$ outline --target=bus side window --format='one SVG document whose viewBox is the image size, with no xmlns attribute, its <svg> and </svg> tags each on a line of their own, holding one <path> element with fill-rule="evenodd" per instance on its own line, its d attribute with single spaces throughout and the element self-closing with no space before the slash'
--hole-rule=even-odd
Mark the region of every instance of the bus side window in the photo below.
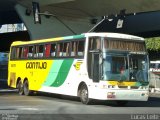
<svg viewBox="0 0 160 120">
<path fill-rule="evenodd" d="M 33 46 L 29 46 L 28 57 L 28 58 L 32 58 L 33 56 Z"/>
<path fill-rule="evenodd" d="M 44 45 L 36 45 L 35 47 L 34 54 L 34 58 L 43 58 L 43 55 Z"/>
<path fill-rule="evenodd" d="M 50 57 L 51 44 L 46 44 L 45 47 L 45 57 L 48 57 L 46 58 Z"/>
<path fill-rule="evenodd" d="M 70 47 L 71 43 L 67 43 L 66 50 L 66 56 L 70 56 Z"/>
<path fill-rule="evenodd" d="M 23 51 L 24 49 L 24 52 L 23 57 L 26 58 L 27 58 L 28 52 L 28 47 L 24 47 Z"/>
<path fill-rule="evenodd" d="M 39 46 L 37 44 L 34 48 L 34 58 L 38 58 L 38 56 Z"/>
<path fill-rule="evenodd" d="M 89 48 L 88 46 L 89 50 L 93 50 L 93 40 L 95 39 L 91 38 L 89 41 Z"/>
<path fill-rule="evenodd" d="M 104 47 L 105 49 L 109 49 L 110 47 L 110 40 L 107 40 L 105 37 L 104 43 L 103 41 Z"/>
<path fill-rule="evenodd" d="M 17 48 L 13 47 L 11 49 L 11 59 L 15 59 L 16 57 L 16 49 Z"/>
<path fill-rule="evenodd" d="M 57 43 L 57 57 L 59 57 L 63 56 L 63 43 L 59 43 L 58 45 Z"/>
<path fill-rule="evenodd" d="M 100 39 L 96 39 L 96 49 L 100 50 L 101 48 L 101 40 Z"/>
<path fill-rule="evenodd" d="M 19 58 L 19 53 L 20 49 L 18 48 L 16 48 L 16 58 Z"/>
<path fill-rule="evenodd" d="M 84 56 L 84 41 L 79 41 L 78 46 L 78 56 Z"/>
<path fill-rule="evenodd" d="M 44 45 L 39 45 L 38 53 L 38 57 L 40 58 L 44 58 L 43 57 Z"/>
<path fill-rule="evenodd" d="M 101 49 L 101 42 L 100 38 L 91 38 L 89 46 L 90 51 L 91 50 L 96 50 Z"/>
<path fill-rule="evenodd" d="M 22 47 L 17 47 L 16 50 L 16 58 L 22 58 L 23 56 L 23 52 Z"/>
<path fill-rule="evenodd" d="M 76 56 L 77 54 L 77 44 L 79 43 L 74 41 L 70 44 L 72 44 L 71 47 L 71 56 Z"/>
<path fill-rule="evenodd" d="M 56 44 L 51 44 L 51 50 L 50 51 L 51 57 L 55 57 L 56 53 Z"/>
<path fill-rule="evenodd" d="M 20 47 L 20 58 L 24 58 L 24 48 L 22 47 Z"/>
<path fill-rule="evenodd" d="M 64 43 L 63 50 L 63 56 L 65 57 L 69 56 L 69 47 L 70 43 Z"/>
</svg>

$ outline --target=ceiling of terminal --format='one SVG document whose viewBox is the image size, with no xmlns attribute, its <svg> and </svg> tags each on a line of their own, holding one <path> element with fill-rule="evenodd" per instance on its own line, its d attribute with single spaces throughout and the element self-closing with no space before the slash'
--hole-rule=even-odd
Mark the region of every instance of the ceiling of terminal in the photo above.
<svg viewBox="0 0 160 120">
<path fill-rule="evenodd" d="M 43 12 L 47 11 L 57 16 L 67 17 L 73 19 L 75 19 L 87 17 L 106 16 L 112 14 L 119 14 L 120 11 L 124 9 L 126 9 L 125 13 L 127 14 L 130 13 L 147 12 L 151 11 L 155 11 L 160 10 L 160 0 L 34 0 L 36 2 L 39 2 L 40 6 L 41 12 Z M 1 0 L 0 3 L 0 24 L 5 24 L 11 22 L 9 23 L 16 22 L 14 21 L 20 22 L 20 20 L 15 12 L 14 8 L 15 4 L 19 3 L 27 8 L 33 9 L 32 8 L 32 0 Z M 8 19 L 11 15 L 12 17 L 13 18 L 8 20 Z M 4 17 L 5 14 L 8 17 Z M 4 19 L 6 20 L 1 20 Z"/>
<path fill-rule="evenodd" d="M 126 13 L 143 12 L 160 10 L 160 0 L 34 0 L 38 2 L 39 2 L 42 9 L 43 10 L 47 10 L 57 15 L 67 15 L 71 14 L 74 17 L 94 16 L 102 16 L 112 14 L 118 14 L 120 10 L 126 9 Z M 31 7 L 31 4 L 33 0 L 16 0 L 20 3 L 28 7 Z"/>
</svg>

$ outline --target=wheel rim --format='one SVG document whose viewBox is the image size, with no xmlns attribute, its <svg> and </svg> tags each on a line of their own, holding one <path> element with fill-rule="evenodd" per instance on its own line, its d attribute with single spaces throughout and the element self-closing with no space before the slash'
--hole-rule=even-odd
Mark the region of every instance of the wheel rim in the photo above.
<svg viewBox="0 0 160 120">
<path fill-rule="evenodd" d="M 28 95 L 29 91 L 28 87 L 28 83 L 26 81 L 24 84 L 24 91 L 25 95 Z"/>
<path fill-rule="evenodd" d="M 17 86 L 18 86 L 18 91 L 21 96 L 23 93 L 23 86 L 21 82 L 19 82 Z"/>
<path fill-rule="evenodd" d="M 86 87 L 83 87 L 82 91 L 81 89 L 81 99 L 82 103 L 85 103 L 86 104 L 88 100 L 88 89 L 87 91 Z"/>
</svg>

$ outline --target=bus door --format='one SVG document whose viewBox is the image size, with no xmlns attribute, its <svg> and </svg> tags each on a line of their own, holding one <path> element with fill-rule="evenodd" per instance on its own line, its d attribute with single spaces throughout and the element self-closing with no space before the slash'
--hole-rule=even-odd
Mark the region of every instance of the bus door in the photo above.
<svg viewBox="0 0 160 120">
<path fill-rule="evenodd" d="M 88 51 L 89 49 L 87 62 L 88 66 L 87 64 L 88 68 L 88 72 L 89 78 L 90 78 L 94 81 L 92 82 L 99 82 L 100 78 L 101 80 L 102 71 L 101 73 L 102 69 L 102 64 L 101 66 L 102 62 L 102 58 L 101 47 L 101 39 L 98 37 L 92 37 L 94 38 L 90 38 L 89 42 Z"/>
<path fill-rule="evenodd" d="M 91 74 L 91 78 L 93 79 L 93 82 L 99 82 L 100 78 L 101 80 L 101 75 L 102 71 L 101 73 L 102 69 L 102 56 L 99 51 L 94 51 L 92 52 L 91 53 L 91 67 L 90 65 L 91 72 L 90 70 Z"/>
</svg>

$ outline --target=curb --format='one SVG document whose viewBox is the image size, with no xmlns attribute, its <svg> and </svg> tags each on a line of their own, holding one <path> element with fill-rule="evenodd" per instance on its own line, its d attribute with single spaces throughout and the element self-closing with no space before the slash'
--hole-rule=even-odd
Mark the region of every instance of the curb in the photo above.
<svg viewBox="0 0 160 120">
<path fill-rule="evenodd" d="M 17 92 L 17 89 L 0 89 L 0 93 L 10 93 Z"/>
</svg>

